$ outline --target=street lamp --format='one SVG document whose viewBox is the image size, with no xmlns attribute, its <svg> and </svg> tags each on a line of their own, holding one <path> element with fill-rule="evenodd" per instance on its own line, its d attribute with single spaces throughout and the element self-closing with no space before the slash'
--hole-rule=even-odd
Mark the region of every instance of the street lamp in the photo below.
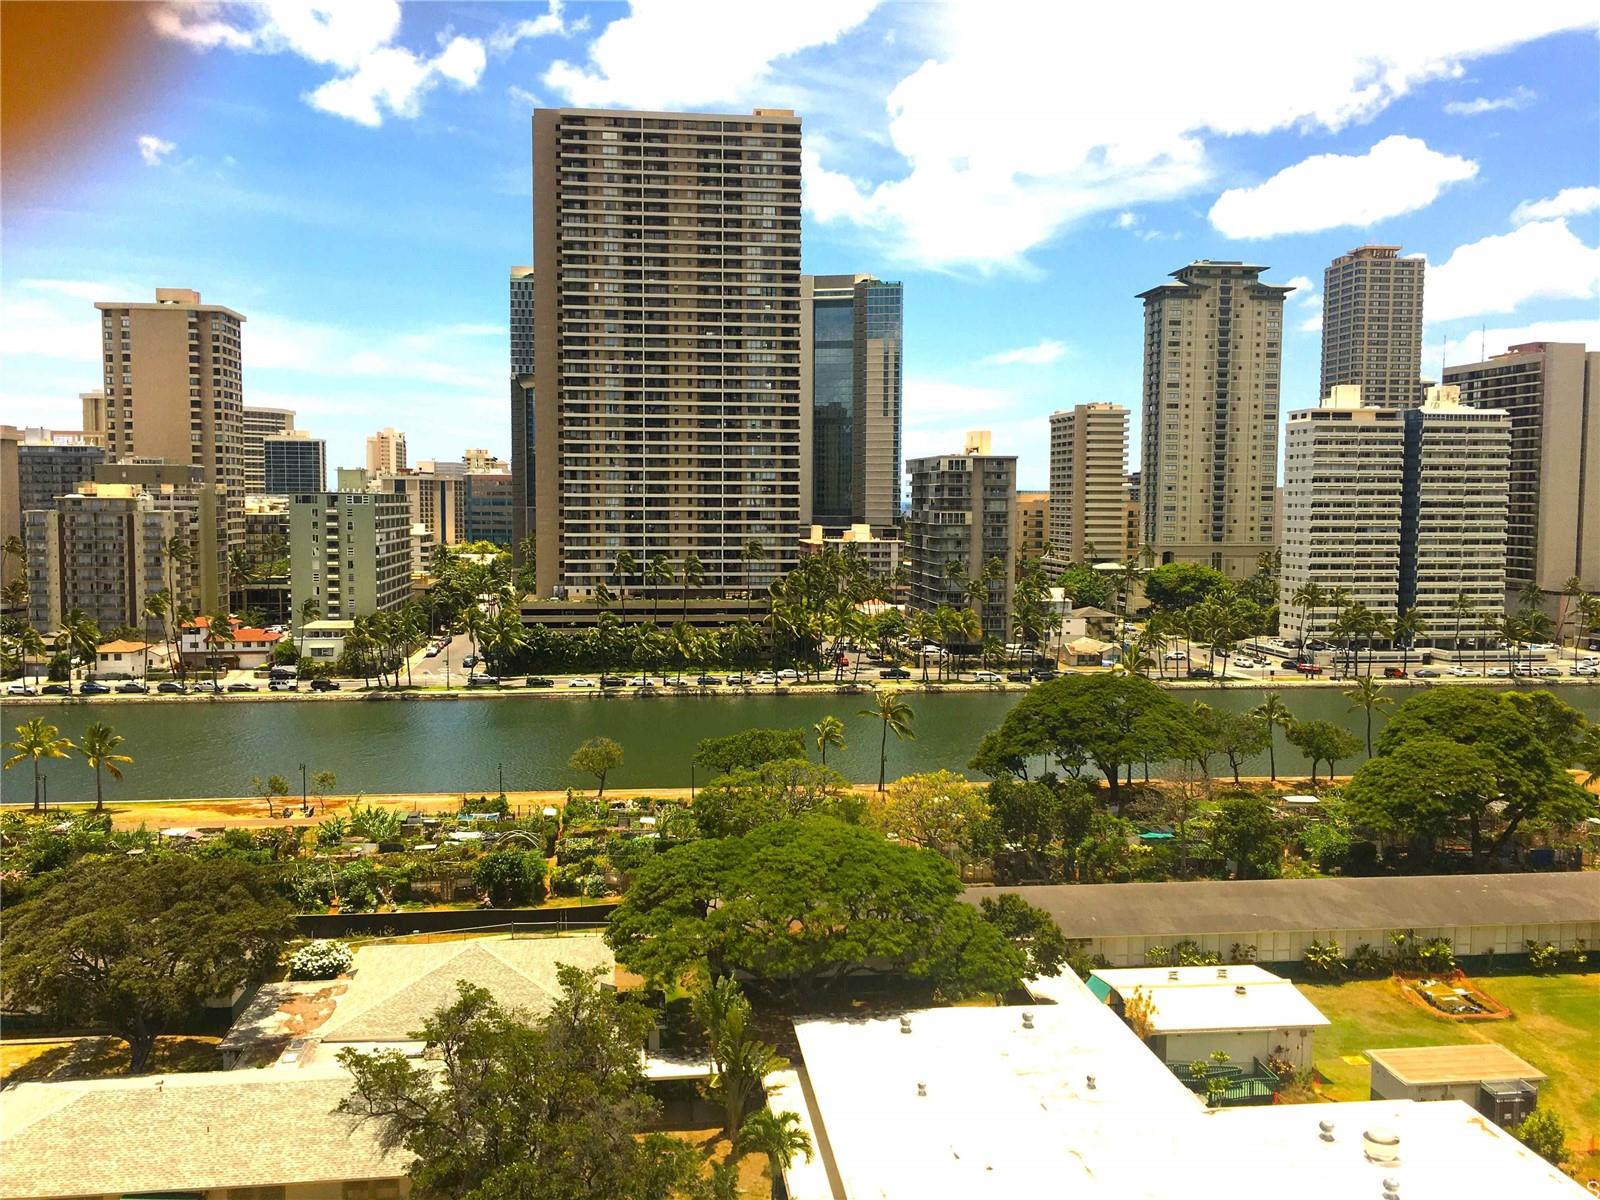
<svg viewBox="0 0 1600 1200">
<path fill-rule="evenodd" d="M 302 809 L 308 808 L 307 770 L 307 766 L 304 762 L 300 762 L 299 767 L 302 777 Z"/>
</svg>

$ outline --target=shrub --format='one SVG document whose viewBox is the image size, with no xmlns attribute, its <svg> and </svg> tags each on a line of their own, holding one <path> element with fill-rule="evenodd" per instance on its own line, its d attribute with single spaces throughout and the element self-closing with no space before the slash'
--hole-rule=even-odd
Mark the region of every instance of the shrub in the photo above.
<svg viewBox="0 0 1600 1200">
<path fill-rule="evenodd" d="M 1387 964 L 1381 951 L 1369 943 L 1362 943 L 1356 947 L 1352 961 L 1352 969 L 1358 976 L 1377 977 L 1386 973 Z"/>
<path fill-rule="evenodd" d="M 1423 943 L 1418 950 L 1417 956 L 1419 964 L 1423 970 L 1433 974 L 1444 974 L 1452 971 L 1457 967 L 1452 944 L 1447 938 L 1433 938 Z"/>
<path fill-rule="evenodd" d="M 589 874 L 582 877 L 580 881 L 581 893 L 586 898 L 600 898 L 606 896 L 610 890 L 605 876 L 600 874 Z"/>
<path fill-rule="evenodd" d="M 1251 964 L 1256 962 L 1257 956 L 1257 948 L 1255 944 L 1243 944 L 1235 942 L 1231 945 L 1228 960 L 1230 964 Z"/>
<path fill-rule="evenodd" d="M 341 816 L 332 816 L 318 823 L 315 834 L 316 845 L 321 848 L 332 848 L 340 845 L 349 830 L 348 822 Z"/>
<path fill-rule="evenodd" d="M 363 808 L 358 805 L 352 807 L 348 821 L 348 831 L 374 842 L 392 841 L 398 837 L 402 821 L 399 812 L 393 809 L 382 809 L 369 805 Z"/>
<path fill-rule="evenodd" d="M 473 870 L 474 885 L 487 894 L 493 907 L 509 907 L 537 902 L 542 898 L 545 865 L 541 857 L 531 852 L 511 850 L 492 851 L 478 859 Z"/>
<path fill-rule="evenodd" d="M 1511 1128 L 1510 1132 L 1532 1150 L 1553 1164 L 1559 1166 L 1566 1158 L 1567 1127 L 1560 1117 L 1550 1109 L 1537 1108 L 1519 1124 Z"/>
<path fill-rule="evenodd" d="M 1336 939 L 1330 939 L 1326 944 L 1314 939 L 1305 953 L 1305 965 L 1308 973 L 1316 977 L 1330 979 L 1340 978 L 1344 975 L 1346 967 L 1339 944 Z"/>
<path fill-rule="evenodd" d="M 1163 946 L 1153 946 L 1146 951 L 1146 960 L 1149 965 L 1158 966 L 1192 966 L 1221 965 L 1221 957 L 1217 952 L 1203 950 L 1193 939 L 1183 939 L 1169 947 Z"/>
<path fill-rule="evenodd" d="M 556 895 L 566 897 L 578 896 L 581 892 L 583 879 L 587 872 L 582 864 L 565 864 L 557 867 L 551 876 L 551 890 Z"/>
<path fill-rule="evenodd" d="M 333 979 L 349 970 L 353 962 L 353 954 L 345 943 L 334 940 L 319 939 L 310 942 L 295 952 L 290 959 L 291 977 L 298 980 L 314 980 Z"/>
<path fill-rule="evenodd" d="M 1550 942 L 1538 942 L 1529 940 L 1525 942 L 1529 965 L 1533 970 L 1549 970 L 1557 966 L 1559 962 L 1559 953 L 1554 943 Z"/>
</svg>

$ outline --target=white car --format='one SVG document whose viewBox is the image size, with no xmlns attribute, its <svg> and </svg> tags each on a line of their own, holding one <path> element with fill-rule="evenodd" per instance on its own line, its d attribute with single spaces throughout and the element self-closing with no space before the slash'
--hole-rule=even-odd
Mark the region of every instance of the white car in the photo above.
<svg viewBox="0 0 1600 1200">
<path fill-rule="evenodd" d="M 1600 675 L 1600 665 L 1588 664 L 1579 664 L 1573 668 L 1572 674 L 1586 677 Z"/>
<path fill-rule="evenodd" d="M 778 676 L 769 671 L 761 671 L 756 674 L 753 681 L 756 684 L 775 684 L 778 680 Z"/>
<path fill-rule="evenodd" d="M 570 688 L 592 688 L 596 686 L 595 682 L 591 679 L 584 677 L 575 677 L 566 685 Z"/>
<path fill-rule="evenodd" d="M 975 682 L 980 683 L 1000 683 L 1004 680 L 1001 675 L 992 671 L 977 671 L 973 677 Z"/>
<path fill-rule="evenodd" d="M 1448 669 L 1448 674 L 1454 677 L 1474 677 L 1479 673 L 1471 668 L 1463 666 L 1454 666 Z"/>
<path fill-rule="evenodd" d="M 1489 667 L 1486 673 L 1489 677 L 1509 677 L 1511 673 L 1510 669 L 1506 667 Z"/>
<path fill-rule="evenodd" d="M 776 674 L 779 681 L 792 683 L 798 682 L 799 677 L 795 669 L 780 669 Z"/>
<path fill-rule="evenodd" d="M 21 680 L 10 683 L 6 689 L 7 695 L 32 696 L 36 694 L 36 690 L 26 682 Z"/>
<path fill-rule="evenodd" d="M 1178 650 L 1168 651 L 1165 657 L 1167 661 L 1177 661 L 1185 659 L 1188 657 L 1185 651 Z"/>
<path fill-rule="evenodd" d="M 644 675 L 641 675 L 630 678 L 627 682 L 627 686 L 635 688 L 648 687 L 653 686 L 651 678 Z"/>
</svg>

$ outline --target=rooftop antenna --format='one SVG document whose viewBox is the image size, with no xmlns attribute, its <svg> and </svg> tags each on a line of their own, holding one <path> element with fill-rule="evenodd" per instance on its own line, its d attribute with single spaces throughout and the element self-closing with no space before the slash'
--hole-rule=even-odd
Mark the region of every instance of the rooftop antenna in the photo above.
<svg viewBox="0 0 1600 1200">
<path fill-rule="evenodd" d="M 1487 361 L 1486 350 L 1486 323 L 1480 324 L 1480 361 Z"/>
</svg>

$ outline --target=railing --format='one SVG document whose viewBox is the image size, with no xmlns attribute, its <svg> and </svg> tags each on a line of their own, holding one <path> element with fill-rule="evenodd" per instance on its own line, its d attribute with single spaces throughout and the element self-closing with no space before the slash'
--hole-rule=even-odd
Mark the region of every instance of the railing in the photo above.
<svg viewBox="0 0 1600 1200">
<path fill-rule="evenodd" d="M 1273 1103 L 1281 1084 L 1280 1077 L 1257 1058 L 1252 1058 L 1250 1065 L 1238 1064 L 1209 1064 L 1205 1076 L 1198 1078 L 1192 1075 L 1189 1063 L 1167 1063 L 1168 1067 L 1181 1082 L 1191 1090 L 1204 1097 L 1210 1092 L 1209 1080 L 1225 1080 L 1225 1087 L 1211 1102 L 1217 1107 L 1264 1105 Z"/>
</svg>

